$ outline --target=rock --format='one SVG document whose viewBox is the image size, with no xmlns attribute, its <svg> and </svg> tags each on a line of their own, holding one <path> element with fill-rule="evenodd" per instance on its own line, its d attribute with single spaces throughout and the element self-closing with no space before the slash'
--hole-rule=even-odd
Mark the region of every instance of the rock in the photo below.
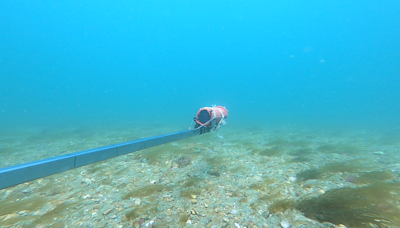
<svg viewBox="0 0 400 228">
<path fill-rule="evenodd" d="M 291 225 L 287 219 L 285 218 L 281 223 L 282 228 L 290 228 L 291 226 Z"/>
<path fill-rule="evenodd" d="M 208 173 L 209 174 L 213 176 L 219 177 L 220 175 L 218 168 L 213 168 L 209 170 Z"/>
<path fill-rule="evenodd" d="M 183 167 L 188 165 L 192 162 L 192 158 L 190 156 L 186 155 L 183 156 L 173 161 L 174 164 L 175 162 L 178 166 L 179 167 Z"/>
<path fill-rule="evenodd" d="M 109 209 L 105 211 L 104 210 L 103 215 L 107 215 L 114 209 Z"/>
</svg>

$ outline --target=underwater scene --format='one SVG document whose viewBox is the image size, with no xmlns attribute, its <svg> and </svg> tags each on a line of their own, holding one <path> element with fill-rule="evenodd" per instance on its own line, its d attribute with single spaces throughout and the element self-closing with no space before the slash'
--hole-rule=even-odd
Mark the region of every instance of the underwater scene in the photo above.
<svg viewBox="0 0 400 228">
<path fill-rule="evenodd" d="M 239 1 L 106 1 L 15 1 L 0 1 L 0 227 L 124 227 L 291 228 L 400 228 L 400 52 L 399 1 L 354 1 Z M 92 163 L 51 175 L 27 167 L 31 164 L 69 156 L 73 153 L 184 131 L 200 126 L 196 131 L 211 130 L 187 138 L 161 143 L 114 157 L 109 159 L 92 157 Z M 23 179 L 40 173 L 42 178 Z M 216 109 L 216 105 L 225 107 L 223 112 Z M 209 113 L 200 112 L 206 106 Z"/>
</svg>

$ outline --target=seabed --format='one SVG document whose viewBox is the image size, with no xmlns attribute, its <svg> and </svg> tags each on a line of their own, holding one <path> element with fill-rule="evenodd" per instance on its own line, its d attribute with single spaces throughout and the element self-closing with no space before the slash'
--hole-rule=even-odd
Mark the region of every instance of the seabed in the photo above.
<svg viewBox="0 0 400 228">
<path fill-rule="evenodd" d="M 148 149 L 15 186 L 0 191 L 0 227 L 219 227 L 400 227 L 400 157 L 400 137 L 396 135 L 357 130 L 330 131 L 303 129 L 250 129 L 238 132 L 227 127 L 218 132 L 225 137 L 221 139 L 212 133 Z M 177 131 L 171 128 L 143 131 L 137 130 L 115 129 L 110 131 L 69 129 L 57 131 L 27 131 L 24 137 L 12 134 L 0 138 L 0 160 L 3 167 L 73 152 Z"/>
</svg>

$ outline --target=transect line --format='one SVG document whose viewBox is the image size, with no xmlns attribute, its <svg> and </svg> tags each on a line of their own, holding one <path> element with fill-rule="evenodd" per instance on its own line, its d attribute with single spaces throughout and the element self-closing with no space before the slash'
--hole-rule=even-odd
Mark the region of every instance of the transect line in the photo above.
<svg viewBox="0 0 400 228">
<path fill-rule="evenodd" d="M 2 168 L 0 170 L 0 189 L 2 189 L 33 180 L 83 166 L 130 153 L 144 149 L 179 140 L 194 136 L 201 134 L 201 129 L 197 130 L 188 130 L 147 138 L 113 145 L 87 150 L 59 156 L 8 167 Z"/>
</svg>

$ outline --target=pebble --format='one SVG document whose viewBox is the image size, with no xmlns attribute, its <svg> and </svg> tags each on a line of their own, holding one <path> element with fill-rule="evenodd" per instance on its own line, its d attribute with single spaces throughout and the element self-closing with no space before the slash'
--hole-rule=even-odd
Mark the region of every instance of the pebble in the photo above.
<svg viewBox="0 0 400 228">
<path fill-rule="evenodd" d="M 291 225 L 287 219 L 285 218 L 281 223 L 282 228 L 290 228 L 291 226 Z"/>
<path fill-rule="evenodd" d="M 190 214 L 195 215 L 197 215 L 197 211 L 193 209 L 190 211 Z"/>
<path fill-rule="evenodd" d="M 7 221 L 5 220 L 11 219 L 17 217 L 19 217 L 21 215 L 14 213 L 10 214 L 8 214 L 3 217 L 2 220 L 3 221 Z"/>
<path fill-rule="evenodd" d="M 109 209 L 105 211 L 104 210 L 103 215 L 107 215 L 114 209 Z"/>
</svg>

